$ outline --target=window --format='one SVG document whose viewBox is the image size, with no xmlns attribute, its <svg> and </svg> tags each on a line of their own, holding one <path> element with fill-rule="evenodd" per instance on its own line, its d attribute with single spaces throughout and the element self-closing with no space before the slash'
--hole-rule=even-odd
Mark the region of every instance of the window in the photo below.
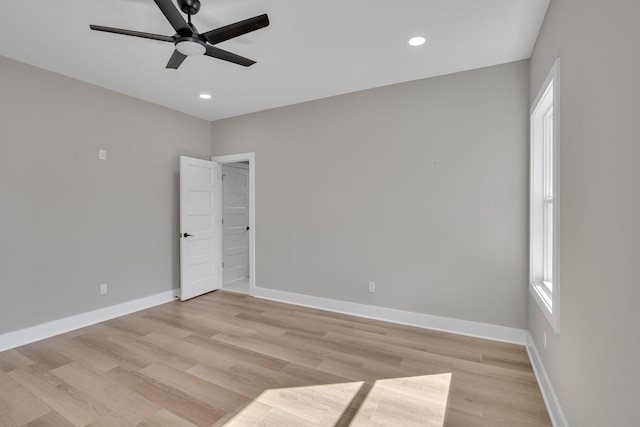
<svg viewBox="0 0 640 427">
<path fill-rule="evenodd" d="M 559 176 L 558 172 L 559 160 L 559 125 L 560 59 L 557 58 L 531 108 L 530 123 L 530 142 L 531 146 L 530 173 L 530 291 L 547 319 L 555 331 L 559 333 L 559 265 L 558 261 L 559 247 L 559 205 L 558 200 Z"/>
</svg>

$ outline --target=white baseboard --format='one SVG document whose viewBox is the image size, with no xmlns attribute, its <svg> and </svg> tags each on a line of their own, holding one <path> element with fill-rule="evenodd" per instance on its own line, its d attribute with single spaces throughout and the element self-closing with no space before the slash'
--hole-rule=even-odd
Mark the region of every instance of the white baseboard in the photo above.
<svg viewBox="0 0 640 427">
<path fill-rule="evenodd" d="M 430 315 L 336 300 L 264 288 L 256 287 L 254 295 L 255 297 L 351 315 L 430 329 L 497 341 L 526 345 L 527 341 L 528 331 L 526 330 L 470 321 Z"/>
<path fill-rule="evenodd" d="M 0 352 L 57 335 L 101 322 L 148 308 L 173 301 L 178 290 L 170 290 L 162 293 L 107 307 L 34 326 L 19 330 L 6 333 L 0 335 Z"/>
<path fill-rule="evenodd" d="M 538 383 L 553 425 L 555 427 L 570 427 L 565 417 L 547 374 L 538 352 L 534 341 L 530 333 L 528 331 L 526 348 Z"/>
</svg>

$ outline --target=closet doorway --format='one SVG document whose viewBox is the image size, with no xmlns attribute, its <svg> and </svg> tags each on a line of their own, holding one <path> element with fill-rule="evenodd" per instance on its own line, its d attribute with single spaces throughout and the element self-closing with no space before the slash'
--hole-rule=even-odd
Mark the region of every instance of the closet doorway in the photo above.
<svg viewBox="0 0 640 427">
<path fill-rule="evenodd" d="M 213 161 L 221 164 L 222 176 L 221 206 L 222 216 L 221 250 L 222 258 L 222 289 L 230 291 L 253 295 L 253 290 L 255 286 L 254 235 L 254 197 L 253 152 L 239 155 L 211 157 Z"/>
</svg>

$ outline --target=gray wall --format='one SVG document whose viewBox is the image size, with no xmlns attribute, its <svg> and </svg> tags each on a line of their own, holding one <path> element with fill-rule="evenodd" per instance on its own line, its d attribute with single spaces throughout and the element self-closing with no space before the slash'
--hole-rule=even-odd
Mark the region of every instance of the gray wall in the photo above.
<svg viewBox="0 0 640 427">
<path fill-rule="evenodd" d="M 0 300 L 0 333 L 14 330 L 169 290 L 179 286 L 178 241 L 178 156 L 182 154 L 205 158 L 210 156 L 210 123 L 52 73 L 0 57 L 0 282 L 2 293 Z M 108 161 L 97 160 L 99 147 L 108 150 Z M 109 284 L 109 295 L 99 296 L 99 283 Z"/>
<path fill-rule="evenodd" d="M 528 143 L 528 61 L 514 63 L 457 74 L 385 87 L 213 122 L 213 155 L 256 152 L 256 286 L 341 300 L 526 329 L 528 259 L 527 255 Z M 368 280 L 377 282 L 376 294 L 367 293 Z"/>
<path fill-rule="evenodd" d="M 638 363 L 640 312 L 637 307 L 640 296 L 639 266 L 640 262 L 640 168 L 637 163 L 640 158 L 640 82 L 639 27 L 640 4 L 637 0 L 620 1 L 552 0 L 531 60 L 530 98 L 534 98 L 556 56 L 562 57 L 561 118 L 561 288 L 560 335 L 555 335 L 533 300 L 529 305 L 529 326 L 570 426 L 589 427 L 638 425 L 637 404 L 640 367 Z M 544 350 L 542 341 L 543 329 L 548 333 L 548 348 Z"/>
</svg>

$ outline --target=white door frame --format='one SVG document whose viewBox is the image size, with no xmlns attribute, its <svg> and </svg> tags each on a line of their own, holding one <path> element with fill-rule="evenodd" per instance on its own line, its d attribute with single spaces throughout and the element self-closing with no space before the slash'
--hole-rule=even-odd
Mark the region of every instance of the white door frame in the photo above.
<svg viewBox="0 0 640 427">
<path fill-rule="evenodd" d="M 255 265 L 255 178 L 255 152 L 237 154 L 211 157 L 211 160 L 222 164 L 229 163 L 234 163 L 248 161 L 249 163 L 249 250 L 249 269 L 250 279 L 249 294 L 254 297 L 256 284 Z M 219 203 L 222 204 L 222 195 L 220 192 L 220 198 Z M 220 244 L 220 251 L 222 251 L 222 238 Z"/>
</svg>

